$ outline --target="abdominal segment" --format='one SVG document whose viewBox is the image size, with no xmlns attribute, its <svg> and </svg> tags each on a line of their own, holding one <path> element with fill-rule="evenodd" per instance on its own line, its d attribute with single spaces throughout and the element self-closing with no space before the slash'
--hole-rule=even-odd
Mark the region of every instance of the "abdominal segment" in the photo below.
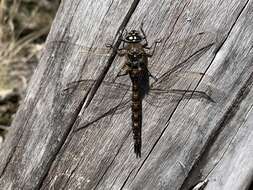
<svg viewBox="0 0 253 190">
<path fill-rule="evenodd" d="M 134 84 L 133 83 L 132 100 L 132 125 L 134 144 L 134 151 L 136 155 L 136 157 L 141 157 L 141 135 L 142 117 L 142 104 L 139 90 L 137 84 L 138 83 Z"/>
</svg>

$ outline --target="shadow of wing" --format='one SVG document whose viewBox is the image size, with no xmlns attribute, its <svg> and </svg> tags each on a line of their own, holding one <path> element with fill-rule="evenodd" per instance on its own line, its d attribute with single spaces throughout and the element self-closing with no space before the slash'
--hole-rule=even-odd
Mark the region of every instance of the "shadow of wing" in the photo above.
<svg viewBox="0 0 253 190">
<path fill-rule="evenodd" d="M 131 107 L 131 102 L 129 98 L 128 100 L 126 100 L 121 102 L 117 105 L 113 107 L 112 107 L 106 111 L 105 111 L 101 114 L 96 117 L 84 125 L 74 130 L 74 132 L 76 132 L 86 128 L 88 126 L 89 126 L 94 123 L 102 119 L 110 116 L 112 117 L 114 115 L 121 114 L 130 109 Z"/>
<path fill-rule="evenodd" d="M 120 83 L 115 82 L 103 81 L 99 87 L 99 88 L 96 93 L 92 99 L 91 104 L 86 108 L 87 114 L 91 115 L 90 120 L 88 123 L 93 123 L 107 116 L 121 114 L 130 109 L 131 105 L 130 103 L 131 101 L 130 93 L 131 87 L 128 85 Z M 75 81 L 68 83 L 62 92 L 63 95 L 67 95 L 73 93 L 80 93 L 84 91 L 89 93 L 89 90 L 94 87 L 93 86 L 96 82 L 96 80 L 90 79 L 84 79 L 76 81 Z M 86 127 L 81 127 L 79 130 Z"/>
</svg>

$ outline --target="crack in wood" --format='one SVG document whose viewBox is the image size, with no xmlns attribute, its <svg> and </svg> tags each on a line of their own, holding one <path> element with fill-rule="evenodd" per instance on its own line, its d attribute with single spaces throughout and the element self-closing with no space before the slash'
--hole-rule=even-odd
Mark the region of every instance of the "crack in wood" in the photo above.
<svg viewBox="0 0 253 190">
<path fill-rule="evenodd" d="M 112 63 L 115 58 L 117 53 L 117 49 L 120 45 L 121 42 L 118 38 L 113 49 L 113 51 L 107 62 L 106 66 L 101 73 L 93 87 L 93 88 L 90 89 L 90 93 L 87 93 L 87 96 L 85 96 L 79 105 L 77 111 L 76 109 L 76 114 L 73 115 L 71 124 L 70 124 L 59 145 L 58 149 L 52 158 L 47 169 L 46 170 L 45 174 L 41 179 L 38 185 L 37 189 L 41 189 L 44 181 L 48 175 L 53 163 L 57 157 L 57 155 L 60 151 L 65 143 L 66 140 L 71 133 L 71 131 L 76 122 L 76 118 L 77 119 L 79 114 L 83 107 L 86 108 L 89 104 L 95 95 L 98 89 L 106 75 Z M 134 0 L 126 15 L 117 32 L 117 34 L 126 26 L 137 6 L 139 2 L 139 0 Z M 77 4 L 77 8 L 78 6 L 78 5 L 81 1 Z M 72 17 L 71 22 L 73 18 L 74 17 Z"/>
<path fill-rule="evenodd" d="M 123 189 L 131 175 L 135 169 L 134 167 L 129 173 L 129 174 L 123 183 L 120 189 L 120 190 L 124 190 Z"/>
<path fill-rule="evenodd" d="M 197 167 L 198 167 L 199 161 L 203 159 L 201 158 L 204 157 L 211 148 L 218 137 L 218 136 L 224 127 L 230 123 L 230 122 L 236 114 L 239 109 L 241 103 L 246 97 L 249 94 L 250 90 L 253 86 L 253 71 L 252 73 L 248 79 L 243 87 L 242 87 L 237 96 L 226 113 L 225 114 L 222 121 L 221 121 L 218 129 L 215 134 L 211 135 L 212 138 L 207 142 L 212 142 L 204 148 L 204 152 L 201 154 L 200 158 L 192 168 Z M 208 179 L 207 178 L 210 174 L 217 166 L 220 162 L 224 156 L 229 147 L 229 144 L 226 149 L 223 153 L 219 160 L 215 163 L 213 167 L 204 178 L 204 179 Z M 230 144 L 231 144 L 236 135 L 240 128 L 240 126 L 237 131 L 232 138 L 229 143 Z M 180 189 L 181 189 L 184 187 L 184 183 L 183 183 Z M 185 181 L 188 179 L 187 177 Z M 191 176 L 191 175 L 192 174 L 188 175 Z M 190 173 L 192 172 L 191 170 Z"/>
<path fill-rule="evenodd" d="M 107 172 L 114 162 L 115 159 L 119 153 L 124 144 L 130 135 L 131 134 L 131 130 L 128 130 L 128 132 L 125 136 L 125 137 L 118 150 L 117 149 L 117 153 L 115 155 L 113 159 L 106 169 L 101 177 L 97 183 L 97 184 L 94 189 L 94 190 L 98 187 L 99 183 L 100 183 Z"/>
<path fill-rule="evenodd" d="M 84 104 L 84 106 L 86 109 L 92 100 L 105 77 L 115 58 L 117 54 L 117 50 L 119 47 L 121 43 L 121 41 L 118 36 L 118 37 L 116 40 L 116 42 L 113 48 L 113 50 L 106 64 L 106 65 L 102 71 L 100 75 L 96 81 L 87 99 Z M 139 2 L 139 0 L 134 0 L 134 1 L 125 17 L 116 34 L 118 35 L 121 30 L 125 28 L 127 24 L 131 17 L 131 16 L 135 10 Z"/>
<path fill-rule="evenodd" d="M 193 53 L 180 63 L 174 67 L 170 70 L 170 74 L 178 70 L 186 64 L 187 64 L 187 62 L 194 58 L 196 56 L 200 57 L 210 49 L 215 43 L 211 43 L 201 48 Z M 159 78 L 159 82 L 161 80 L 163 80 L 163 78 L 169 75 L 169 73 L 166 72 L 166 73 Z M 205 74 L 204 72 L 202 76 L 204 76 Z M 202 79 L 204 77 L 201 77 L 201 78 Z"/>
<path fill-rule="evenodd" d="M 107 171 L 110 167 L 118 154 L 123 145 L 127 138 L 126 138 L 121 145 L 117 152 L 112 161 L 109 165 L 100 179 L 95 187 L 96 188 L 101 180 L 102 180 L 103 176 L 105 175 Z M 106 113 L 104 114 L 93 121 L 89 123 L 80 129 L 80 128 L 76 130 L 73 130 L 73 132 L 76 132 L 87 127 L 92 124 L 96 122 L 104 117 L 108 115 L 108 113 Z M 69 176 L 67 182 L 66 180 L 65 187 L 68 183 L 68 182 L 73 175 L 76 170 L 80 164 L 81 162 L 82 164 L 83 159 L 81 159 L 77 164 L 77 165 L 71 172 Z M 113 107 L 114 112 L 117 108 L 117 105 L 114 109 Z M 129 132 L 127 136 L 128 137 L 130 133 L 130 129 Z"/>
<path fill-rule="evenodd" d="M 214 142 L 215 142 L 218 137 L 218 135 L 226 125 L 228 125 L 236 114 L 239 109 L 240 105 L 245 98 L 246 98 L 250 91 L 250 90 L 253 86 L 253 71 L 252 73 L 248 79 L 243 87 L 242 87 L 237 96 L 231 105 L 227 112 L 224 116 L 224 121 L 223 119 L 220 125 L 220 126 L 217 131 L 217 134 L 214 135 L 214 140 L 211 141 Z M 229 146 L 235 137 L 237 133 L 240 129 L 243 124 L 244 123 L 242 123 L 234 135 L 231 139 L 226 149 L 219 160 L 210 171 L 207 175 L 206 177 L 213 171 L 222 159 L 229 147 Z M 211 147 L 213 144 L 211 142 L 211 146 L 207 149 L 211 148 Z"/>
<path fill-rule="evenodd" d="M 193 169 L 198 167 L 199 163 L 208 152 L 218 137 L 218 135 L 223 128 L 230 122 L 238 110 L 239 109 L 235 109 L 235 107 L 238 108 L 243 99 L 246 97 L 250 90 L 246 88 L 251 85 L 252 85 L 253 81 L 253 73 L 252 73 L 243 87 L 242 87 L 234 101 L 232 103 L 227 112 L 224 114 L 223 119 L 220 123 L 218 129 L 212 133 L 207 141 L 207 145 L 204 146 L 202 151 L 200 153 L 199 159 L 195 162 L 189 174 L 185 179 L 180 188 L 180 190 L 186 189 L 185 188 L 185 186 L 188 180 L 190 180 L 190 176 L 192 175 Z M 242 8 L 227 34 L 223 41 L 220 44 L 215 51 L 214 54 L 217 55 L 220 50 L 223 46 L 224 44 L 227 40 L 239 18 L 242 14 L 249 2 L 249 0 L 248 0 Z M 210 67 L 214 60 L 216 56 L 215 55 L 210 64 L 204 73 L 203 77 L 207 71 Z M 210 171 L 204 178 L 206 179 L 208 175 L 212 172 L 215 167 L 215 165 Z M 196 86 L 195 90 L 198 87 Z M 200 83 L 196 84 L 199 85 L 199 84 Z"/>
<path fill-rule="evenodd" d="M 2 171 L 0 175 L 0 178 L 4 175 L 7 169 L 7 168 L 9 165 L 12 159 L 14 154 L 15 154 L 17 148 L 17 144 L 14 148 L 14 149 L 10 154 L 10 155 L 7 160 L 5 166 L 4 166 Z M 18 141 L 19 142 L 21 138 L 21 136 Z"/>
<path fill-rule="evenodd" d="M 73 114 L 72 120 L 69 125 L 66 129 L 67 129 L 65 133 L 64 133 L 62 138 L 61 139 L 61 143 L 60 141 L 59 146 L 56 150 L 56 151 L 49 162 L 48 163 L 47 169 L 45 169 L 45 173 L 40 180 L 36 189 L 41 189 L 43 185 L 43 183 L 48 175 L 49 172 L 52 166 L 52 165 L 57 157 L 58 153 L 60 152 L 64 145 L 66 140 L 71 133 L 71 130 L 76 121 L 77 118 L 79 113 L 82 108 L 82 103 L 86 100 L 87 96 L 85 96 L 75 111 L 75 114 Z M 72 16 L 69 23 L 67 24 L 69 25 L 64 32 L 62 38 L 63 40 L 66 34 L 67 34 L 67 30 L 69 29 L 74 17 L 73 14 Z M 81 2 L 81 0 L 77 3 L 77 5 L 75 9 L 76 10 Z M 65 57 L 61 58 L 64 59 L 64 58 Z"/>
<path fill-rule="evenodd" d="M 253 188 L 253 177 L 252 175 L 252 180 L 247 189 L 248 190 L 252 190 Z"/>
<path fill-rule="evenodd" d="M 171 32 L 170 33 L 166 39 L 165 40 L 162 47 L 160 48 L 163 50 L 164 50 L 164 46 L 165 46 L 168 40 L 169 40 L 173 33 L 176 25 L 180 17 L 183 13 L 185 8 L 189 3 L 188 4 L 186 3 L 182 9 L 182 11 L 181 11 L 176 19 L 176 20 L 173 25 L 172 28 Z"/>
</svg>

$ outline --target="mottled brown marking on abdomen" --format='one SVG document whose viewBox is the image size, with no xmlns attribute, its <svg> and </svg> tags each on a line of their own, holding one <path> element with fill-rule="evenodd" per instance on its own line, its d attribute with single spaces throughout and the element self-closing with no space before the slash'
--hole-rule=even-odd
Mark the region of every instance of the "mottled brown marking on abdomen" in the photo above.
<svg viewBox="0 0 253 190">
<path fill-rule="evenodd" d="M 138 85 L 137 80 L 132 80 L 133 84 L 132 91 L 132 125 L 134 144 L 134 151 L 137 157 L 141 157 L 141 135 L 142 117 L 142 109 L 141 98 L 139 89 Z"/>
</svg>

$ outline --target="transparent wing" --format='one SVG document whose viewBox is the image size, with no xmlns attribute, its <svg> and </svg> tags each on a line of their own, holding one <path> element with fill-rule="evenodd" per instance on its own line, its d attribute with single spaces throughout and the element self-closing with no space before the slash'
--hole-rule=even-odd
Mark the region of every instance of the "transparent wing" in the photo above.
<svg viewBox="0 0 253 190">
<path fill-rule="evenodd" d="M 184 78 L 188 80 L 198 80 L 204 76 L 204 73 L 194 72 L 188 72 L 178 73 L 175 75 L 173 75 L 173 79 L 169 78 L 170 72 L 169 70 L 168 72 L 168 76 L 167 78 L 166 73 L 161 77 L 158 78 L 158 81 L 153 82 L 150 86 L 151 87 L 150 94 L 156 94 L 159 92 L 158 91 L 153 89 L 160 89 L 157 87 L 161 86 L 160 90 L 165 89 L 166 92 L 181 78 Z M 96 80 L 92 79 L 82 79 L 80 80 L 74 81 L 67 84 L 65 88 L 63 89 L 63 93 L 70 93 L 77 88 L 82 90 L 86 90 L 91 87 L 94 83 L 95 85 Z M 116 82 L 104 81 L 103 80 L 102 85 L 112 89 L 113 91 L 117 91 L 115 93 L 119 92 L 121 90 L 126 90 L 131 91 L 131 86 L 126 84 Z M 111 98 L 115 98 L 114 96 L 110 96 Z M 165 93 L 161 91 L 160 93 Z M 209 77 L 207 76 L 205 75 L 205 77 Z M 162 84 L 166 84 L 166 85 L 162 85 Z"/>
<path fill-rule="evenodd" d="M 95 47 L 88 47 L 80 44 L 74 43 L 70 41 L 66 41 L 54 40 L 56 41 L 51 41 L 46 44 L 46 50 L 50 52 L 59 48 L 59 47 L 64 48 L 73 49 L 71 50 L 76 50 L 77 52 L 87 56 L 101 56 L 110 57 L 110 56 L 112 53 L 112 48 L 106 47 L 101 48 Z"/>
<path fill-rule="evenodd" d="M 155 88 L 162 87 L 167 89 L 169 88 L 178 81 L 177 75 L 182 75 L 179 73 L 186 73 L 183 71 L 187 71 L 187 69 L 188 67 L 193 65 L 193 64 L 197 63 L 198 59 L 205 53 L 213 46 L 213 43 L 212 43 L 198 50 L 184 60 L 180 63 L 175 66 L 163 74 L 158 78 L 158 80 L 151 84 L 151 88 Z M 188 64 L 190 63 L 189 59 L 194 59 L 194 63 L 192 64 Z M 200 73 L 198 74 L 202 74 L 204 73 Z"/>
<path fill-rule="evenodd" d="M 63 89 L 63 94 L 68 93 L 70 93 L 74 91 L 75 89 L 86 90 L 92 87 L 96 82 L 96 80 L 90 79 L 82 79 L 80 80 L 71 82 L 66 85 L 66 88 Z M 124 91 L 132 89 L 130 85 L 114 82 L 104 81 L 100 84 L 103 86 L 107 87 L 107 89 L 111 89 L 110 92 L 109 94 L 108 92 L 108 98 L 113 99 L 116 97 L 112 95 L 115 93 L 116 94 L 121 91 L 124 90 Z"/>
<path fill-rule="evenodd" d="M 96 105 L 92 104 L 97 107 L 101 104 L 103 107 L 100 108 L 100 110 L 103 114 L 102 115 L 118 114 L 122 113 L 130 108 L 131 97 L 130 96 L 131 86 L 124 84 L 115 82 L 103 81 L 98 89 L 102 89 L 91 99 L 96 103 L 94 104 Z M 89 89 L 93 87 L 93 86 L 96 82 L 96 80 L 90 79 L 84 79 L 82 80 L 74 81 L 67 84 L 65 88 L 62 91 L 62 95 L 64 95 L 72 93 L 76 90 L 79 91 L 89 91 Z M 122 99 L 118 105 L 114 105 L 114 102 L 119 102 L 118 99 Z"/>
<path fill-rule="evenodd" d="M 66 39 L 68 40 L 56 40 L 47 42 L 46 46 L 46 50 L 49 50 L 56 49 L 62 46 L 65 47 L 72 49 L 75 49 L 80 53 L 84 55 L 95 56 L 104 56 L 109 57 L 112 53 L 113 52 L 112 48 L 108 47 L 105 47 L 109 44 L 104 44 L 104 47 L 94 47 L 76 43 L 71 41 L 71 40 Z M 172 43 L 168 44 L 166 48 L 165 46 L 165 49 L 169 49 L 175 47 L 181 47 L 192 42 L 194 42 L 203 38 L 207 39 L 212 38 L 214 39 L 215 35 L 215 33 L 204 31 L 206 32 L 199 32 L 191 35 L 187 37 L 183 37 L 183 39 L 171 39 Z M 172 42 L 175 41 L 177 42 Z"/>
<path fill-rule="evenodd" d="M 197 45 L 200 41 L 202 45 L 203 44 L 208 45 L 205 43 L 216 43 L 217 39 L 217 37 L 216 32 L 208 31 L 201 31 L 194 34 L 190 34 L 189 36 L 183 36 L 181 39 L 180 36 L 175 37 L 177 38 L 171 39 L 167 39 L 171 41 L 171 43 L 167 43 L 164 48 L 165 49 L 167 50 L 171 48 L 183 49 L 187 49 L 187 45 L 188 46 L 192 47 Z"/>
<path fill-rule="evenodd" d="M 204 92 L 194 90 L 198 84 L 204 76 L 207 77 L 204 73 L 194 72 L 187 72 L 188 68 L 192 66 L 197 63 L 200 58 L 214 45 L 216 40 L 214 33 L 202 33 L 196 34 L 206 38 L 210 38 L 209 42 L 198 49 L 178 64 L 163 74 L 154 82 L 150 86 L 149 94 L 145 97 L 147 102 L 153 105 L 160 106 L 166 105 L 170 102 L 178 101 L 183 98 L 183 99 L 198 98 L 203 98 L 212 101 L 211 97 L 210 97 Z M 200 38 L 195 35 L 188 39 L 188 41 L 193 41 Z M 174 84 L 186 83 L 183 85 L 179 85 L 180 89 L 174 88 Z M 179 43 L 188 43 L 181 41 L 177 44 L 183 45 Z M 181 86 L 185 87 L 183 90 Z M 193 88 L 190 86 L 194 86 Z"/>
<path fill-rule="evenodd" d="M 202 98 L 212 102 L 212 100 L 205 92 L 186 89 L 187 90 L 180 89 L 162 88 L 164 87 L 159 88 L 155 88 L 154 85 L 156 83 L 158 87 L 159 83 L 156 82 L 151 85 L 153 87 L 149 90 L 147 95 L 145 95 L 144 101 L 151 105 L 160 107 L 171 103 L 176 102 L 183 98 L 184 99 L 200 99 Z M 100 93 L 105 93 L 98 97 L 101 99 L 96 99 L 97 102 L 105 101 L 107 100 L 111 101 L 115 100 L 119 98 L 121 93 L 126 92 L 127 96 L 127 101 L 131 103 L 131 98 L 130 94 L 131 90 L 131 86 L 129 85 L 115 82 L 103 81 L 100 87 L 105 89 Z M 70 93 L 74 91 L 72 90 L 79 89 L 87 91 L 92 87 L 93 84 L 95 84 L 96 80 L 88 79 L 84 79 L 86 80 L 81 80 L 68 83 L 65 89 L 63 89 L 63 93 Z M 178 75 L 174 75 L 174 82 L 178 81 L 181 77 L 191 81 L 198 80 L 205 74 L 201 73 L 191 72 L 187 72 L 185 73 L 179 73 Z M 130 103 L 126 106 L 124 102 L 122 105 L 117 105 L 115 109 L 112 108 L 109 113 L 117 114 L 122 113 L 130 108 Z M 169 85 L 167 84 L 166 87 L 173 87 L 173 82 L 169 81 L 165 81 L 163 78 L 163 83 L 170 83 Z"/>
<path fill-rule="evenodd" d="M 164 77 L 163 79 L 160 83 L 155 82 L 149 86 L 152 86 L 149 90 L 148 94 L 146 95 L 144 100 L 150 104 L 154 106 L 158 106 L 159 107 L 168 105 L 169 103 L 176 102 L 182 99 L 204 99 L 208 101 L 213 102 L 212 98 L 202 91 L 195 90 L 191 87 L 194 82 L 194 80 L 196 84 L 200 79 L 204 77 L 209 77 L 203 73 L 193 72 L 187 72 L 183 73 L 179 73 L 178 75 L 173 75 L 173 80 L 169 78 Z M 174 84 L 182 78 L 189 81 L 190 82 L 186 89 L 174 89 L 172 88 Z M 161 84 L 165 84 L 164 86 Z"/>
<path fill-rule="evenodd" d="M 204 99 L 211 102 L 214 102 L 210 96 L 209 95 L 202 91 L 190 90 L 172 89 L 168 90 L 156 89 L 152 89 L 148 95 L 145 99 L 146 102 L 153 106 L 159 107 L 166 106 L 171 103 L 176 102 L 183 99 Z"/>
</svg>

